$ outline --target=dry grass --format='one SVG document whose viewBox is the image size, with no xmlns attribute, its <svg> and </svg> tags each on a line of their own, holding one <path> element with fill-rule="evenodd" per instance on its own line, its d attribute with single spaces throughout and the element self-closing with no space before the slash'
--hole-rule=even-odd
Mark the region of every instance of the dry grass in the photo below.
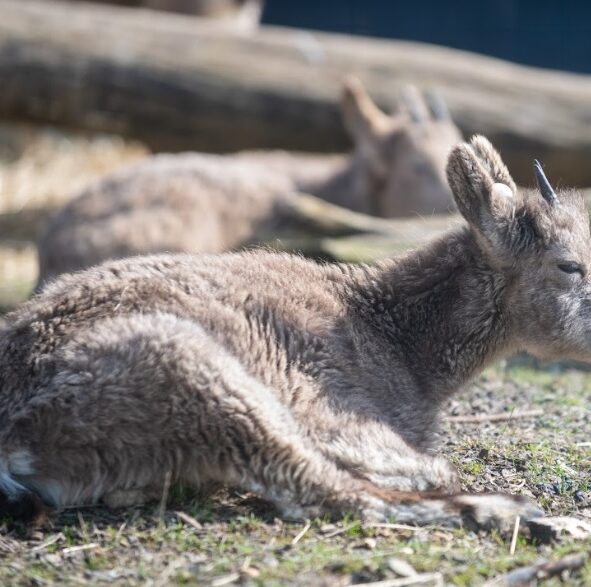
<svg viewBox="0 0 591 587">
<path fill-rule="evenodd" d="M 25 125 L 1 124 L 0 129 L 0 213 L 6 225 L 11 213 L 20 213 L 27 210 L 51 209 L 65 202 L 89 181 L 132 161 L 145 156 L 148 151 L 140 144 L 126 141 L 116 136 L 100 136 L 88 137 L 60 131 L 52 128 L 38 128 Z M 13 306 L 27 297 L 36 279 L 37 274 L 35 249 L 32 243 L 0 234 L 0 309 L 5 309 Z M 27 235 L 34 231 L 28 229 L 24 231 Z"/>
<path fill-rule="evenodd" d="M 125 141 L 119 137 L 106 135 L 90 137 L 60 131 L 50 128 L 37 128 L 24 125 L 4 124 L 0 126 L 0 213 L 17 211 L 28 208 L 51 207 L 61 204 L 89 181 L 123 165 L 146 155 L 146 149 L 139 144 Z"/>
</svg>

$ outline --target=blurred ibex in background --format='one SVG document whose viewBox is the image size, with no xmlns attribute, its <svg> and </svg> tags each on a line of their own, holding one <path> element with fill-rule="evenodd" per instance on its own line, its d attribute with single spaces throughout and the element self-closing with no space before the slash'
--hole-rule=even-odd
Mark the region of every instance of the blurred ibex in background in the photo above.
<svg viewBox="0 0 591 587">
<path fill-rule="evenodd" d="M 162 11 L 166 11 L 209 18 L 220 23 L 230 25 L 240 30 L 251 30 L 256 28 L 259 24 L 265 0 L 89 0 L 98 3 L 110 4 L 129 7 L 144 8 Z M 79 0 L 68 0 L 76 3 Z"/>
<path fill-rule="evenodd" d="M 492 361 L 522 349 L 540 357 L 591 360 L 591 242 L 588 216 L 581 194 L 571 189 L 555 193 L 537 163 L 538 190 L 519 190 L 497 152 L 483 136 L 456 147 L 449 157 L 448 176 L 458 209 L 467 222 L 435 241 L 400 257 L 371 266 L 318 263 L 293 255 L 256 251 L 217 255 L 161 255 L 120 260 L 59 278 L 8 318 L 0 334 L 0 507 L 16 515 L 34 515 L 41 502 L 60 507 L 104 502 L 117 507 L 160 497 L 169 482 L 200 486 L 219 483 L 251 491 L 274 503 L 286 517 L 306 518 L 350 512 L 365 518 L 417 524 L 473 525 L 504 530 L 542 513 L 521 496 L 461 493 L 455 468 L 430 451 L 440 406 L 450 395 Z"/>
<path fill-rule="evenodd" d="M 435 94 L 427 94 L 426 102 L 416 89 L 409 87 L 403 92 L 401 112 L 390 117 L 378 109 L 357 80 L 351 79 L 345 86 L 342 103 L 343 117 L 355 145 L 352 154 L 342 156 L 308 155 L 280 152 L 248 152 L 224 156 L 190 153 L 174 155 L 157 155 L 93 184 L 77 196 L 50 220 L 38 243 L 40 272 L 39 285 L 61 273 L 81 269 L 108 259 L 165 251 L 218 252 L 234 248 L 254 240 L 258 232 L 281 222 L 285 201 L 299 193 L 308 193 L 353 210 L 382 217 L 390 217 L 448 212 L 453 204 L 444 171 L 447 154 L 462 137 L 450 117 L 443 100 Z"/>
<path fill-rule="evenodd" d="M 388 116 L 377 107 L 356 78 L 350 78 L 345 85 L 341 105 L 343 121 L 354 143 L 354 151 L 348 156 L 299 156 L 295 153 L 267 152 L 246 152 L 237 155 L 243 160 L 264 163 L 268 169 L 278 170 L 292 179 L 298 191 L 315 195 L 323 199 L 358 212 L 386 218 L 451 212 L 454 202 L 445 177 L 445 166 L 449 152 L 462 138 L 459 130 L 453 122 L 442 96 L 436 92 L 426 92 L 424 97 L 412 86 L 404 86 L 400 96 L 400 113 Z"/>
</svg>

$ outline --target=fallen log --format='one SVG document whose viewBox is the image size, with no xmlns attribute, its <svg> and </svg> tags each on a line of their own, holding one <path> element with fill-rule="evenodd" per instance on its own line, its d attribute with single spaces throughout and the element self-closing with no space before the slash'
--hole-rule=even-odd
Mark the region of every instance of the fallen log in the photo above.
<svg viewBox="0 0 591 587">
<path fill-rule="evenodd" d="M 348 146 L 338 111 L 337 98 L 344 75 L 356 72 L 382 108 L 395 108 L 398 88 L 409 81 L 442 89 L 455 118 L 466 134 L 480 132 L 488 135 L 501 150 L 518 182 L 531 183 L 531 160 L 534 155 L 544 161 L 550 177 L 570 185 L 591 185 L 591 77 L 539 70 L 455 50 L 414 43 L 350 37 L 297 30 L 264 27 L 250 38 L 209 28 L 196 18 L 120 7 L 59 2 L 0 0 L 0 117 L 57 123 L 90 130 L 115 132 L 140 139 L 156 150 L 194 149 L 220 152 L 248 148 L 282 148 L 306 150 L 340 150 Z"/>
</svg>

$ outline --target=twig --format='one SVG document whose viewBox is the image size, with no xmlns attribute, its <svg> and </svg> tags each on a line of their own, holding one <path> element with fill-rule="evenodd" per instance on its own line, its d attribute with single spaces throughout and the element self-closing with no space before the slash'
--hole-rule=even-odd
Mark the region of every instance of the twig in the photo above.
<svg viewBox="0 0 591 587">
<path fill-rule="evenodd" d="M 201 530 L 203 527 L 195 518 L 181 511 L 176 511 L 175 514 L 180 520 L 191 526 L 196 529 Z"/>
<path fill-rule="evenodd" d="M 114 544 L 118 544 L 124 531 L 127 526 L 127 522 L 124 521 L 120 526 L 114 539 Z"/>
<path fill-rule="evenodd" d="M 403 524 L 391 523 L 371 523 L 367 524 L 364 524 L 364 527 L 369 528 L 394 529 L 392 530 L 404 530 L 416 532 L 420 531 L 425 530 L 425 526 L 421 527 L 417 526 L 412 526 Z"/>
<path fill-rule="evenodd" d="M 172 475 L 170 470 L 168 470 L 165 475 L 164 483 L 163 488 L 162 494 L 158 509 L 158 517 L 161 522 L 163 521 L 167 503 L 170 488 L 171 480 Z"/>
<path fill-rule="evenodd" d="M 556 561 L 547 561 L 529 566 L 516 569 L 506 574 L 485 583 L 484 587 L 518 587 L 524 585 L 535 584 L 539 581 L 560 575 L 566 571 L 571 571 L 579 569 L 585 564 L 587 557 L 585 554 L 572 554 Z"/>
<path fill-rule="evenodd" d="M 36 552 L 44 549 L 50 546 L 63 539 L 64 539 L 64 535 L 60 532 L 59 533 L 51 537 L 42 543 L 32 548 L 30 552 Z"/>
<path fill-rule="evenodd" d="M 518 514 L 515 519 L 514 530 L 513 528 L 513 533 L 510 545 L 510 556 L 514 556 L 516 549 L 518 535 L 519 531 L 520 521 L 520 517 Z"/>
<path fill-rule="evenodd" d="M 322 540 L 327 539 L 329 539 L 344 533 L 358 526 L 358 522 L 355 522 L 343 527 L 342 527 L 323 535 L 321 538 Z"/>
<path fill-rule="evenodd" d="M 83 538 L 86 543 L 91 543 L 90 536 L 88 531 L 88 527 L 81 511 L 77 511 L 77 516 L 80 528 L 81 533 Z"/>
<path fill-rule="evenodd" d="M 543 415 L 544 411 L 541 409 L 535 409 L 537 410 L 532 410 L 520 412 L 516 412 L 492 414 L 473 415 L 455 416 L 450 416 L 446 418 L 446 421 L 454 423 L 470 423 L 493 422 L 509 421 L 519 419 L 533 418 Z"/>
<path fill-rule="evenodd" d="M 432 584 L 433 587 L 443 587 L 444 583 L 442 574 L 438 572 L 426 573 L 414 575 L 409 577 L 390 579 L 374 582 L 357 584 L 357 587 L 404 587 L 418 585 Z"/>
<path fill-rule="evenodd" d="M 367 523 L 362 525 L 364 528 L 379 529 L 383 529 L 402 530 L 416 532 L 425 531 L 425 526 L 421 527 L 392 523 Z M 358 521 L 343 527 L 335 530 L 322 536 L 322 540 L 333 538 L 350 530 L 358 525 Z"/>
<path fill-rule="evenodd" d="M 227 575 L 220 577 L 212 581 L 211 586 L 214 587 L 222 587 L 231 583 L 233 583 L 240 579 L 240 573 L 232 573 Z"/>
<path fill-rule="evenodd" d="M 64 548 L 60 553 L 64 555 L 82 551 L 90 550 L 99 547 L 99 543 L 87 543 L 89 544 L 80 545 Z"/>
<path fill-rule="evenodd" d="M 311 526 L 311 522 L 307 521 L 304 527 L 294 538 L 291 543 L 292 546 L 296 545 L 303 537 L 308 531 L 309 530 Z"/>
</svg>

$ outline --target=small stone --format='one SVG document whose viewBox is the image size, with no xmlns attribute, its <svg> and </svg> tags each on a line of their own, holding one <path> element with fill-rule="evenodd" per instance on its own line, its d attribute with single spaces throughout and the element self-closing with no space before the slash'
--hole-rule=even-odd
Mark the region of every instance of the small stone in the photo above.
<svg viewBox="0 0 591 587">
<path fill-rule="evenodd" d="M 321 533 L 326 534 L 335 531 L 338 527 L 334 524 L 323 524 L 319 529 Z"/>
<path fill-rule="evenodd" d="M 367 549 L 372 550 L 377 546 L 377 540 L 374 538 L 368 537 L 363 540 L 363 544 Z"/>
<path fill-rule="evenodd" d="M 243 570 L 242 572 L 247 576 L 251 578 L 257 578 L 260 576 L 260 572 L 257 568 L 249 566 L 249 567 Z"/>
<path fill-rule="evenodd" d="M 478 459 L 486 461 L 485 460 L 488 458 L 489 454 L 489 449 L 485 448 L 481 448 L 478 454 Z"/>
<path fill-rule="evenodd" d="M 584 492 L 583 491 L 579 489 L 574 492 L 574 500 L 577 502 L 581 502 L 585 501 L 586 497 Z"/>
<path fill-rule="evenodd" d="M 413 576 L 417 574 L 414 568 L 407 562 L 402 559 L 392 557 L 387 560 L 387 565 L 389 569 L 397 575 L 401 577 L 409 577 Z"/>
<path fill-rule="evenodd" d="M 63 562 L 62 557 L 57 554 L 53 553 L 48 553 L 50 554 L 46 554 L 43 558 L 46 563 L 51 565 L 55 567 L 59 567 L 62 566 Z"/>
</svg>

